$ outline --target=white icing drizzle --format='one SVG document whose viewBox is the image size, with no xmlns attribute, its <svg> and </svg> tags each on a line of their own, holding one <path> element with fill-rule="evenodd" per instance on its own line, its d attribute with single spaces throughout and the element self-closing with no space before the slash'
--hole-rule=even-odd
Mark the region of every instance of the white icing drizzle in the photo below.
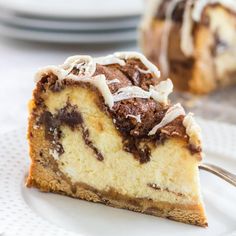
<svg viewBox="0 0 236 236">
<path fill-rule="evenodd" d="M 110 90 L 107 84 L 106 78 L 105 75 L 102 74 L 100 75 L 95 76 L 90 79 L 88 79 L 90 83 L 91 83 L 96 87 L 97 87 L 103 96 L 105 102 L 111 110 L 114 104 L 114 100 Z"/>
<path fill-rule="evenodd" d="M 116 83 L 120 83 L 120 80 L 118 79 L 114 79 L 112 80 L 108 80 L 105 82 L 109 85 L 110 84 Z"/>
<path fill-rule="evenodd" d="M 135 58 L 133 59 L 138 59 L 154 74 L 158 79 L 160 76 L 160 72 L 157 67 L 148 60 L 143 54 L 136 52 L 118 52 L 114 53 L 114 56 L 118 57 L 118 58 L 127 60 L 130 59 Z"/>
<path fill-rule="evenodd" d="M 137 122 L 140 123 L 141 123 L 141 115 L 140 114 L 135 116 L 135 115 L 128 114 L 126 117 L 126 118 L 129 117 L 136 119 Z"/>
<path fill-rule="evenodd" d="M 79 78 L 86 78 L 90 77 L 95 73 L 96 69 L 96 64 L 93 59 L 92 57 L 86 55 L 82 55 L 80 56 L 73 56 L 68 58 L 61 67 L 68 72 L 68 74 L 72 72 L 70 71 L 74 68 L 76 68 L 77 69 L 79 74 L 75 76 L 77 76 Z"/>
<path fill-rule="evenodd" d="M 174 120 L 178 117 L 182 115 L 186 115 L 185 114 L 184 108 L 181 106 L 182 105 L 178 103 L 168 109 L 164 117 L 160 123 L 154 126 L 150 132 L 149 131 L 148 135 L 154 135 L 157 131 L 158 130 L 168 124 Z"/>
<path fill-rule="evenodd" d="M 156 12 L 158 11 L 160 6 L 162 2 L 162 0 L 149 0 L 148 4 L 145 4 L 146 9 L 145 9 L 142 19 L 141 24 L 141 28 L 144 29 L 148 28 L 152 21 L 153 17 L 155 17 Z"/>
<path fill-rule="evenodd" d="M 138 67 L 138 66 L 134 67 L 140 72 L 144 74 L 146 74 L 153 73 L 149 70 L 144 70 Z"/>
<path fill-rule="evenodd" d="M 155 86 L 150 86 L 149 91 L 146 91 L 141 88 L 137 86 L 129 86 L 122 88 L 121 88 L 114 94 L 113 95 L 114 102 L 116 102 L 127 99 L 134 98 L 152 98 L 156 101 L 165 105 L 166 104 L 168 103 L 168 95 L 172 92 L 173 88 L 173 85 L 171 80 L 169 79 L 166 80 L 161 82 Z"/>
<path fill-rule="evenodd" d="M 187 56 L 191 56 L 194 52 L 194 46 L 192 34 L 193 26 L 192 13 L 192 9 L 194 2 L 194 0 L 190 0 L 186 3 L 183 17 L 183 21 L 181 29 L 181 34 L 180 47 L 183 53 Z"/>
<path fill-rule="evenodd" d="M 159 63 L 160 63 L 163 76 L 163 78 L 166 78 L 168 76 L 169 72 L 168 52 L 169 39 L 169 35 L 173 24 L 172 17 L 173 12 L 179 2 L 184 1 L 182 0 L 173 0 L 168 4 L 166 12 L 166 17 L 165 21 L 162 35 L 161 40 L 161 45 L 159 57 Z"/>
<path fill-rule="evenodd" d="M 113 55 L 107 55 L 109 56 L 94 58 L 94 61 L 98 64 L 103 65 L 118 64 L 121 66 L 125 66 L 126 62 L 125 64 L 125 61 L 118 58 Z"/>
<path fill-rule="evenodd" d="M 185 117 L 183 121 L 183 124 L 186 129 L 186 132 L 189 137 L 189 143 L 196 147 L 200 146 L 201 144 L 202 137 L 201 136 L 201 130 L 199 126 L 196 122 L 193 116 L 193 113 L 188 113 Z"/>
<path fill-rule="evenodd" d="M 146 98 L 146 99 L 151 97 L 151 93 L 148 91 L 146 91 L 141 88 L 137 86 L 128 86 L 126 87 L 120 88 L 113 96 L 114 102 L 116 102 L 127 99 L 134 98 Z"/>
<path fill-rule="evenodd" d="M 172 94 L 173 89 L 173 85 L 171 80 L 169 79 L 166 80 L 161 82 L 155 86 L 150 86 L 151 97 L 156 101 L 163 104 L 167 104 L 168 102 L 168 97 L 171 92 Z"/>
</svg>

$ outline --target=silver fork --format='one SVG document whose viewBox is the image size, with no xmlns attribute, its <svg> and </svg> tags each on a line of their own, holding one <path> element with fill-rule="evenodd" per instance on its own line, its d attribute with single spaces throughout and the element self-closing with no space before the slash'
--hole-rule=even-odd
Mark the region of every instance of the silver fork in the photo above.
<svg viewBox="0 0 236 236">
<path fill-rule="evenodd" d="M 236 188 L 236 175 L 231 173 L 220 167 L 209 163 L 201 163 L 199 166 L 200 169 L 205 170 L 214 174 L 223 179 L 229 183 L 235 186 Z"/>
</svg>

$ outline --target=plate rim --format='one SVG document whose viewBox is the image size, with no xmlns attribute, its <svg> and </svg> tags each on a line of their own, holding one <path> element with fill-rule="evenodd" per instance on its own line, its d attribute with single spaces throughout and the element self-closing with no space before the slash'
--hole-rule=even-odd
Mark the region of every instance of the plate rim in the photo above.
<svg viewBox="0 0 236 236">
<path fill-rule="evenodd" d="M 128 3 L 132 2 L 134 7 L 124 7 L 118 10 L 114 6 L 113 8 L 109 8 L 103 5 L 103 9 L 99 9 L 102 11 L 96 11 L 97 4 L 91 13 L 91 6 L 94 6 L 95 0 L 86 0 L 88 5 L 86 10 L 81 10 L 78 6 L 70 7 L 64 4 L 64 8 L 59 8 L 58 1 L 56 5 L 54 4 L 54 9 L 52 12 L 52 8 L 48 7 L 48 2 L 45 3 L 46 0 L 37 1 L 38 5 L 34 5 L 35 1 L 26 0 L 22 1 L 10 0 L 6 1 L 4 0 L 0 0 L 0 7 L 5 9 L 23 14 L 29 15 L 33 15 L 45 17 L 49 17 L 72 18 L 78 18 L 78 12 L 79 14 L 79 18 L 110 18 L 117 17 L 134 16 L 141 15 L 143 4 L 142 0 L 129 0 Z M 125 0 L 118 0 L 120 1 L 113 0 L 109 0 L 109 4 L 117 4 L 117 2 L 120 2 L 120 6 L 128 2 Z M 62 3 L 63 1 L 59 2 Z M 90 3 L 87 2 L 90 1 Z"/>
<path fill-rule="evenodd" d="M 45 30 L 40 31 L 24 28 L 20 28 L 8 26 L 0 23 L 0 35 L 7 37 L 24 40 L 30 41 L 50 43 L 84 43 L 89 44 L 94 43 L 98 44 L 105 43 L 112 43 L 131 42 L 131 41 L 135 42 L 137 38 L 137 30 L 135 29 L 128 30 L 122 31 L 106 32 L 102 33 L 98 31 L 93 33 L 85 32 L 82 33 L 76 32 L 44 31 Z"/>
<path fill-rule="evenodd" d="M 112 19 L 108 21 L 107 19 L 101 20 L 93 19 L 95 20 L 73 19 L 60 19 L 60 20 L 44 18 L 33 18 L 13 14 L 9 13 L 3 11 L 0 16 L 0 20 L 1 20 L 3 24 L 11 25 L 15 27 L 21 27 L 38 29 L 53 30 L 70 30 L 79 31 L 77 30 L 90 31 L 113 30 L 132 29 L 137 28 L 141 17 L 132 17 L 127 19 L 121 18 L 123 19 L 114 20 Z"/>
</svg>

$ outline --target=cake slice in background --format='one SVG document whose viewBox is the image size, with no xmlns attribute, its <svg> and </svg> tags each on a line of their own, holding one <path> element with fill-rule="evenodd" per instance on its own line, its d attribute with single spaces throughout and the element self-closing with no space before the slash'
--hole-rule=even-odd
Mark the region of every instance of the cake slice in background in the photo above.
<svg viewBox="0 0 236 236">
<path fill-rule="evenodd" d="M 173 88 L 171 80 L 159 81 L 160 71 L 141 54 L 132 52 L 122 52 L 104 57 L 94 58 L 87 56 L 76 56 L 68 58 L 63 65 L 42 68 L 36 75 L 37 82 L 30 105 L 30 110 L 28 134 L 31 162 L 30 170 L 27 182 L 27 187 L 36 187 L 43 191 L 58 193 L 115 207 L 122 208 L 201 226 L 208 226 L 201 197 L 198 172 L 198 166 L 202 157 L 200 129 L 194 120 L 192 114 L 185 114 L 184 110 L 180 104 L 171 104 L 168 97 Z"/>
<path fill-rule="evenodd" d="M 236 83 L 236 4 L 235 0 L 164 0 L 146 0 L 147 7 L 141 26 L 140 39 L 140 45 L 145 55 L 162 70 L 162 78 L 165 79 L 169 76 L 173 80 L 175 87 L 181 90 L 185 90 L 200 94 L 208 93 L 220 87 Z"/>
</svg>

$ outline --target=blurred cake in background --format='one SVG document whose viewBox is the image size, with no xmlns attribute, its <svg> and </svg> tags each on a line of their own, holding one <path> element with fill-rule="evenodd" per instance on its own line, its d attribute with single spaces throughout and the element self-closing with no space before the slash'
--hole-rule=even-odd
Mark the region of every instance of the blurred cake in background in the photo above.
<svg viewBox="0 0 236 236">
<path fill-rule="evenodd" d="M 208 93 L 220 87 L 236 83 L 236 0 L 148 0 L 145 13 L 141 25 L 140 45 L 145 55 L 161 69 L 163 79 L 170 77 L 178 89 L 183 90 L 187 90 L 199 94 Z"/>
</svg>

